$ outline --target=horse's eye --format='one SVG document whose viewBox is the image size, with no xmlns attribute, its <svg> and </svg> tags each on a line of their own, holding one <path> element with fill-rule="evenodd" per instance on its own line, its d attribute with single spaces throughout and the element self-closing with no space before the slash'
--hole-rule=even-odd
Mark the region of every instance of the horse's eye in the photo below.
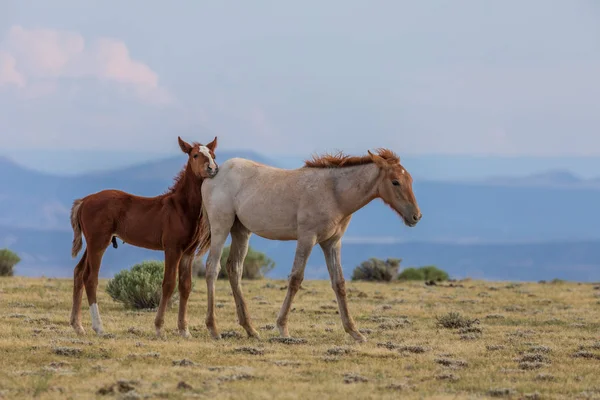
<svg viewBox="0 0 600 400">
<path fill-rule="evenodd" d="M 198 154 L 195 154 L 193 157 L 195 160 L 198 156 Z"/>
<path fill-rule="evenodd" d="M 400 184 L 398 180 L 393 180 L 392 183 L 394 186 L 399 186 Z"/>
</svg>

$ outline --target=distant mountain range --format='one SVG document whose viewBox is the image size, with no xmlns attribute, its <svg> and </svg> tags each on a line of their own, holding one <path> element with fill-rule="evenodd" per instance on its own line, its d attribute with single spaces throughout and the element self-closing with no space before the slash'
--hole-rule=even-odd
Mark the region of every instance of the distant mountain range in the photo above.
<svg viewBox="0 0 600 400">
<path fill-rule="evenodd" d="M 416 179 L 414 186 L 424 216 L 417 228 L 407 228 L 393 212 L 379 201 L 374 202 L 355 214 L 344 240 L 343 260 L 347 273 L 361 261 L 372 256 L 404 258 L 406 264 L 435 264 L 461 276 L 471 270 L 484 277 L 508 279 L 531 279 L 565 276 L 581 280 L 600 280 L 600 188 L 594 179 L 584 180 L 565 172 L 551 171 L 547 173 L 518 178 L 500 177 L 468 182 L 430 181 Z M 75 263 L 70 257 L 71 234 L 68 215 L 73 199 L 107 188 L 116 188 L 144 196 L 153 196 L 164 192 L 171 184 L 173 178 L 186 162 L 185 155 L 181 155 L 114 170 L 64 177 L 25 169 L 9 160 L 0 158 L 0 247 L 9 246 L 22 254 L 23 262 L 19 266 L 23 273 L 39 275 L 49 272 L 54 275 L 69 276 Z M 121 245 L 118 249 L 108 248 L 103 270 L 104 277 L 115 272 L 145 258 L 161 258 L 161 253 Z M 267 253 L 279 263 L 272 276 L 285 277 L 289 272 L 296 242 L 274 242 L 253 237 L 252 245 Z M 217 155 L 220 163 L 231 157 L 242 157 L 277 166 L 277 157 L 270 157 L 250 152 L 222 152 Z M 320 248 L 316 247 L 307 267 L 307 276 L 327 276 Z"/>
<path fill-rule="evenodd" d="M 550 280 L 556 278 L 571 280 L 600 282 L 600 241 L 576 241 L 512 244 L 463 244 L 422 242 L 400 243 L 358 243 L 351 241 L 343 241 L 342 262 L 345 276 L 349 279 L 355 266 L 371 257 L 387 258 L 391 257 L 402 258 L 401 267 L 437 264 L 456 278 L 469 277 L 476 279 L 505 280 Z M 70 258 L 72 233 L 64 231 L 45 231 L 0 227 L 0 247 L 7 244 L 20 255 L 23 261 L 17 266 L 17 275 L 70 277 L 77 261 Z M 119 249 L 113 249 L 111 245 L 106 251 L 100 273 L 102 277 L 111 277 L 117 272 L 143 260 L 150 259 L 163 259 L 163 252 L 146 250 L 119 243 Z M 264 252 L 276 262 L 276 267 L 269 275 L 274 278 L 286 278 L 290 272 L 294 256 L 295 242 L 269 241 L 253 236 L 250 245 Z M 322 252 L 317 245 L 310 256 L 305 274 L 306 279 L 329 279 Z"/>
<path fill-rule="evenodd" d="M 539 174 L 543 174 L 547 171 L 569 171 L 585 180 L 600 176 L 600 156 L 512 156 L 490 155 L 448 154 L 436 154 L 422 155 L 408 154 L 403 148 L 397 148 L 403 163 L 415 178 L 439 181 L 479 181 L 493 176 L 504 177 L 523 177 Z M 80 175 L 105 169 L 110 166 L 115 169 L 122 169 L 132 165 L 136 165 L 167 158 L 179 150 L 173 141 L 173 147 L 157 152 L 151 152 L 125 148 L 76 150 L 44 148 L 42 152 L 37 150 L 35 159 L 31 158 L 32 149 L 0 149 L 0 156 L 7 156 L 19 165 L 33 168 L 34 170 L 64 176 Z M 296 168 L 302 165 L 302 161 L 312 154 L 304 153 L 299 155 L 272 153 L 268 156 L 275 164 L 284 168 Z M 219 153 L 226 149 L 228 153 L 236 154 L 245 152 L 230 149 L 235 143 L 228 142 L 226 136 L 219 136 Z M 192 138 L 198 134 L 191 132 L 181 132 L 183 139 Z M 367 148 L 351 151 L 352 154 L 365 154 Z M 335 151 L 338 149 L 321 149 L 320 151 Z M 373 144 L 376 147 L 384 144 Z"/>
<path fill-rule="evenodd" d="M 568 171 L 564 170 L 554 170 L 521 177 L 493 177 L 482 180 L 482 182 L 490 184 L 506 186 L 548 187 L 561 188 L 589 188 L 600 189 L 600 178 L 583 179 Z"/>
</svg>

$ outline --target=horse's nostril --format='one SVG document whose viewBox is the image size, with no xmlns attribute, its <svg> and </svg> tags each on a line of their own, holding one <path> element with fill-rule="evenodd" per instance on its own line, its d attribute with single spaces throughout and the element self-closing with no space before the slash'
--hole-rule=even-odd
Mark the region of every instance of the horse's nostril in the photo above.
<svg viewBox="0 0 600 400">
<path fill-rule="evenodd" d="M 415 214 L 414 216 L 413 214 L 413 219 L 415 222 L 420 220 L 422 216 L 422 214 Z"/>
</svg>

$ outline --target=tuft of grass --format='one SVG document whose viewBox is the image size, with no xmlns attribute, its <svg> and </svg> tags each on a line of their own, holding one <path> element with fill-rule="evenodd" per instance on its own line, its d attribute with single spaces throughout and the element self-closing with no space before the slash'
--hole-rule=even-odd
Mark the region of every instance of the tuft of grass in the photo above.
<svg viewBox="0 0 600 400">
<path fill-rule="evenodd" d="M 348 374 L 344 374 L 344 380 L 343 378 L 344 383 L 348 384 L 355 383 L 360 383 L 369 382 L 368 378 L 364 377 L 364 376 L 352 373 L 346 373 Z"/>
<path fill-rule="evenodd" d="M 459 379 L 456 375 L 452 374 L 439 374 L 441 375 L 437 375 L 436 378 L 438 380 L 442 380 L 446 381 L 455 382 L 459 380 Z"/>
<path fill-rule="evenodd" d="M 514 395 L 515 391 L 514 389 L 508 388 L 496 388 L 488 390 L 487 394 L 491 397 L 508 397 Z"/>
<path fill-rule="evenodd" d="M 184 366 L 182 367 L 191 366 L 195 366 L 196 364 L 196 363 L 188 359 L 182 359 L 180 360 L 173 360 L 172 363 L 173 366 Z"/>
<path fill-rule="evenodd" d="M 82 354 L 83 350 L 79 348 L 69 347 L 56 347 L 54 348 L 53 349 L 53 353 L 57 355 L 64 356 L 69 356 L 76 357 Z"/>
<path fill-rule="evenodd" d="M 530 354 L 524 354 L 518 361 L 522 363 L 528 362 L 531 363 L 551 363 L 551 360 L 546 356 L 542 354 L 538 353 L 532 353 Z"/>
<path fill-rule="evenodd" d="M 244 353 L 252 355 L 264 355 L 265 352 L 264 349 L 260 349 L 255 347 L 246 346 L 242 346 L 244 347 L 239 347 L 234 349 L 235 352 L 240 353 Z"/>
<path fill-rule="evenodd" d="M 589 351 L 584 350 L 580 350 L 572 354 L 572 357 L 577 358 L 592 359 L 596 359 L 600 360 L 600 355 L 594 353 Z"/>
<path fill-rule="evenodd" d="M 429 350 L 426 347 L 417 345 L 406 345 L 404 346 L 399 346 L 398 349 L 399 352 L 406 352 L 416 354 L 421 354 L 426 352 Z"/>
<path fill-rule="evenodd" d="M 435 359 L 435 362 L 441 365 L 448 367 L 452 367 L 456 368 L 461 367 L 466 367 L 468 366 L 468 362 L 464 360 L 460 360 L 447 358 L 439 358 Z"/>
<path fill-rule="evenodd" d="M 518 367 L 522 370 L 536 370 L 544 367 L 548 365 L 547 364 L 540 362 L 520 362 Z"/>
<path fill-rule="evenodd" d="M 306 344 L 307 340 L 303 338 L 282 337 L 274 337 L 269 339 L 269 342 L 274 343 L 280 343 L 288 345 L 301 344 Z"/>
<path fill-rule="evenodd" d="M 354 351 L 353 350 L 347 347 L 343 347 L 335 346 L 337 347 L 330 348 L 327 350 L 327 354 L 335 356 L 344 355 L 350 354 Z"/>
<path fill-rule="evenodd" d="M 479 319 L 472 319 L 463 316 L 457 312 L 450 312 L 447 314 L 442 316 L 436 317 L 437 322 L 436 325 L 447 329 L 451 329 L 470 328 L 475 324 L 479 324 Z"/>
<path fill-rule="evenodd" d="M 539 345 L 534 345 L 529 348 L 529 352 L 534 353 L 549 353 L 551 352 L 551 348 L 547 346 Z"/>
<path fill-rule="evenodd" d="M 541 373 L 537 375 L 536 374 L 535 380 L 538 381 L 549 382 L 554 381 L 556 380 L 555 376 L 547 373 Z"/>
</svg>

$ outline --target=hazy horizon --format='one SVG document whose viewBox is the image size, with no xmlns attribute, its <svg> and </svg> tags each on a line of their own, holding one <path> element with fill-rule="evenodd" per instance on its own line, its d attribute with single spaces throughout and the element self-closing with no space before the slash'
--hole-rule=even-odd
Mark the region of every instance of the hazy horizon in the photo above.
<svg viewBox="0 0 600 400">
<path fill-rule="evenodd" d="M 470 154 L 459 155 L 453 154 L 425 154 L 402 156 L 402 163 L 410 169 L 416 179 L 451 180 L 476 180 L 502 176 L 522 177 L 558 171 L 570 173 L 581 179 L 600 178 L 600 156 L 571 157 L 567 156 L 513 156 Z M 176 158 L 182 156 L 182 164 L 186 160 L 178 151 L 128 151 L 124 149 L 106 150 L 97 150 L 91 149 L 74 151 L 66 150 L 48 150 L 36 154 L 35 162 L 32 162 L 31 152 L 27 150 L 12 150 L 0 149 L 0 157 L 6 157 L 11 161 L 24 168 L 60 176 L 69 176 L 123 169 L 142 164 Z M 296 168 L 301 166 L 303 161 L 311 155 L 297 155 L 281 153 L 262 153 L 255 150 L 239 148 L 225 148 L 218 151 L 228 154 L 252 154 L 269 160 L 273 165 L 283 168 Z"/>
</svg>

